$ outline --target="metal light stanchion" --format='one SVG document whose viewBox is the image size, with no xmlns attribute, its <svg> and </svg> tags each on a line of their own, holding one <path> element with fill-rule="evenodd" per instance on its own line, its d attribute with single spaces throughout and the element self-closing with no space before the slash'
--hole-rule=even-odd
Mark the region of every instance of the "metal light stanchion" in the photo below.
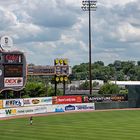
<svg viewBox="0 0 140 140">
<path fill-rule="evenodd" d="M 82 1 L 82 7 L 81 7 L 83 11 L 89 11 L 89 77 L 90 91 L 90 95 L 92 95 L 92 80 L 91 65 L 91 11 L 96 11 L 97 6 L 96 5 L 97 1 L 93 1 L 87 0 L 89 1 Z"/>
</svg>

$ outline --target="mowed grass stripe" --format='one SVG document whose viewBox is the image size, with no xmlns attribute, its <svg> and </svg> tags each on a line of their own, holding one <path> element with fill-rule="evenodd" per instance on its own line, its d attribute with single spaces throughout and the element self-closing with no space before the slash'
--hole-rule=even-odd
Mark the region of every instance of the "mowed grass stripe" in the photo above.
<svg viewBox="0 0 140 140">
<path fill-rule="evenodd" d="M 0 138 L 3 140 L 10 140 L 14 139 L 26 140 L 30 139 L 31 140 L 46 140 L 44 139 L 51 140 L 60 140 L 58 139 L 75 140 L 108 140 L 139 140 L 140 136 L 139 131 L 140 130 L 139 123 L 139 119 L 140 111 L 114 111 L 110 112 L 90 112 L 69 114 L 52 116 L 40 117 L 34 117 L 33 124 L 33 126 L 29 126 L 29 118 L 18 119 L 10 120 L 0 121 L 0 133 L 2 137 Z"/>
</svg>

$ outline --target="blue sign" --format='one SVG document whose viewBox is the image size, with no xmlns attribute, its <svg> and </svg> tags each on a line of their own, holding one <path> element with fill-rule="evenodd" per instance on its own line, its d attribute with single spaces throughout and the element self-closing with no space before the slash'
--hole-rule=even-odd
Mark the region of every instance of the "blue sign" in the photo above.
<svg viewBox="0 0 140 140">
<path fill-rule="evenodd" d="M 71 105 L 69 105 L 65 107 L 65 111 L 71 111 L 75 110 L 75 106 Z"/>
<path fill-rule="evenodd" d="M 55 112 L 64 112 L 64 109 L 62 108 L 55 108 Z"/>
</svg>

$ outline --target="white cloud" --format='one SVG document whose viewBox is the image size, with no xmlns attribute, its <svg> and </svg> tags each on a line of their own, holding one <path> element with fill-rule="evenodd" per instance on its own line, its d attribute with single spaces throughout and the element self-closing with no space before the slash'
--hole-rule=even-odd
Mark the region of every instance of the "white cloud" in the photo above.
<svg viewBox="0 0 140 140">
<path fill-rule="evenodd" d="M 129 42 L 133 41 L 134 42 L 139 41 L 140 35 L 140 28 L 137 28 L 128 23 L 123 23 L 121 24 L 120 24 L 118 28 L 118 32 L 117 32 L 120 39 L 120 41 Z"/>
<path fill-rule="evenodd" d="M 99 0 L 99 4 L 104 5 L 106 7 L 112 7 L 116 8 L 113 6 L 118 5 L 119 5 L 123 6 L 131 2 L 135 2 L 138 0 L 109 0 L 103 1 L 105 0 Z"/>
<path fill-rule="evenodd" d="M 9 27 L 10 26 L 12 26 L 16 24 L 16 20 L 17 20 L 15 15 L 9 11 L 5 9 L 2 7 L 0 7 L 0 15 L 1 19 L 0 22 L 1 20 L 0 26 L 0 30 L 3 30 Z"/>
<path fill-rule="evenodd" d="M 5 35 L 9 35 L 12 37 L 16 47 L 26 52 L 27 56 L 27 62 L 45 65 L 53 63 L 53 59 L 60 57 L 68 57 L 72 66 L 83 62 L 88 62 L 88 50 L 89 52 L 88 43 L 88 12 L 84 12 L 81 8 L 82 4 L 82 0 L 48 0 L 50 1 L 44 0 L 0 0 L 0 17 L 1 21 L 0 28 L 0 36 Z M 91 12 L 92 42 L 92 62 L 100 60 L 106 63 L 110 63 L 117 59 L 122 59 L 126 60 L 130 58 L 134 60 L 140 59 L 138 52 L 140 51 L 139 44 L 140 46 L 140 9 L 139 0 L 99 0 L 97 3 L 97 8 L 96 12 Z"/>
</svg>

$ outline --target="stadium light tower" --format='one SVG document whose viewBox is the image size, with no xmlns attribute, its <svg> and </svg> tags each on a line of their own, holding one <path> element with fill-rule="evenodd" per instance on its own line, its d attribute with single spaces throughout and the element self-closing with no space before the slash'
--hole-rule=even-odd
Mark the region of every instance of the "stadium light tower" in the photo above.
<svg viewBox="0 0 140 140">
<path fill-rule="evenodd" d="M 90 95 L 92 95 L 92 81 L 91 66 L 91 11 L 96 11 L 97 6 L 96 5 L 97 1 L 93 0 L 94 1 L 90 0 L 86 0 L 88 1 L 82 1 L 82 7 L 81 7 L 83 11 L 88 11 L 89 15 L 89 79 L 90 91 Z"/>
</svg>

